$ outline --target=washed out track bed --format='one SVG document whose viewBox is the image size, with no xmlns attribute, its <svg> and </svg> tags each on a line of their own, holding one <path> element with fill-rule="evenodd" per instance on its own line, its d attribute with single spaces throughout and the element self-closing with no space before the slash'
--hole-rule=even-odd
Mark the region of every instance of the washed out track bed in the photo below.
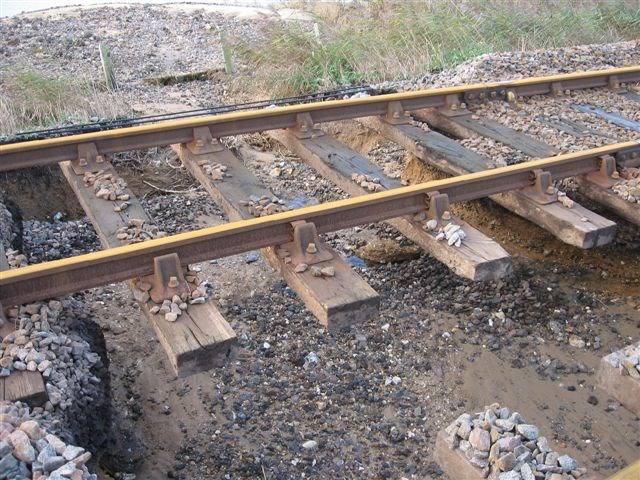
<svg viewBox="0 0 640 480">
<path fill-rule="evenodd" d="M 291 479 L 303 473 L 374 478 L 402 471 L 406 478 L 447 475 L 451 478 L 604 478 L 637 458 L 639 420 L 616 403 L 611 384 L 619 377 L 597 373 L 602 345 L 615 345 L 638 334 L 640 167 L 639 66 L 611 70 L 395 94 L 367 96 L 225 114 L 1 145 L 0 171 L 57 167 L 91 223 L 102 250 L 30 266 L 19 250 L 8 249 L 0 280 L 5 325 L 23 326 L 21 305 L 98 287 L 86 295 L 95 312 L 117 313 L 117 319 L 100 325 L 113 337 L 112 356 L 126 363 L 131 353 L 142 357 L 129 365 L 146 397 L 133 399 L 123 416 L 135 424 L 148 410 L 181 417 L 177 424 L 167 428 L 167 437 L 182 444 L 177 454 L 157 453 L 140 474 L 160 478 L 160 473 L 182 478 L 218 478 L 222 475 Z M 110 157 L 114 153 L 169 145 L 183 174 L 188 173 L 200 188 L 188 196 L 203 223 L 217 225 L 176 234 L 152 199 L 141 199 Z M 37 362 L 35 371 L 24 371 L 15 333 L 4 335 L 4 381 L 32 375 L 31 391 L 10 397 L 47 404 L 53 391 Z M 412 258 L 403 272 L 404 263 L 363 264 L 352 252 L 373 242 L 372 237 L 382 237 L 384 255 Z M 101 299 L 122 296 L 128 287 L 135 302 L 115 310 Z M 530 383 L 513 375 L 493 381 L 487 371 L 507 370 L 536 377 Z M 259 133 L 273 152 L 259 152 L 242 136 Z M 147 437 L 166 423 L 155 417 L 139 429 Z M 342 199 L 313 205 L 308 199 L 319 191 L 328 192 L 323 200 Z M 147 318 L 147 326 L 125 321 L 138 311 Z M 448 397 L 455 385 L 465 385 L 456 405 Z M 419 405 L 432 395 L 440 410 Z M 340 433 L 358 424 L 358 438 Z M 149 340 L 149 345 L 136 344 L 136 335 Z M 624 381 L 638 381 L 627 368 Z M 370 426 L 359 423 L 358 416 L 372 419 Z M 311 421 L 300 412 L 318 412 Z M 257 441 L 267 449 L 253 453 Z M 195 213 L 186 223 L 196 225 Z"/>
</svg>

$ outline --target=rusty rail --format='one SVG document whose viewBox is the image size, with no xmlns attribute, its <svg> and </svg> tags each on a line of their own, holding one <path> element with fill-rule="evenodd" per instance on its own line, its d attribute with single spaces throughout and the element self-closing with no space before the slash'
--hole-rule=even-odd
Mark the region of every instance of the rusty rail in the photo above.
<svg viewBox="0 0 640 480">
<path fill-rule="evenodd" d="M 319 233 L 324 233 L 419 212 L 425 210 L 429 202 L 429 194 L 438 193 L 448 195 L 450 202 L 463 202 L 532 185 L 535 170 L 547 171 L 555 179 L 594 172 L 600 168 L 601 158 L 606 155 L 628 156 L 640 160 L 640 143 L 631 141 L 446 179 L 377 193 L 314 206 L 288 212 L 232 223 L 55 261 L 0 273 L 0 303 L 7 305 L 24 303 L 57 296 L 152 273 L 155 256 L 177 253 L 183 265 L 233 255 L 268 246 L 283 244 L 291 239 L 293 222 L 302 220 L 314 223 Z"/>
<path fill-rule="evenodd" d="M 553 93 L 568 90 L 610 86 L 617 87 L 623 83 L 640 81 L 640 66 L 531 78 L 504 82 L 468 85 L 343 100 L 338 100 L 193 118 L 140 126 L 4 145 L 0 147 L 0 171 L 5 171 L 46 165 L 79 158 L 79 149 L 95 148 L 98 156 L 131 150 L 174 144 L 204 141 L 208 139 L 275 129 L 291 128 L 303 123 L 309 125 L 375 115 L 401 115 L 425 108 L 441 108 L 479 99 L 503 98 L 511 95 L 524 96 Z"/>
</svg>

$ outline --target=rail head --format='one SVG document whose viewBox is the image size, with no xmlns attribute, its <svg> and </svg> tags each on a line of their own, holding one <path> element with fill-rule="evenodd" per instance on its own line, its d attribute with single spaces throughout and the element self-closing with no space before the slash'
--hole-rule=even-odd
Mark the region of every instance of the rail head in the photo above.
<svg viewBox="0 0 640 480">
<path fill-rule="evenodd" d="M 319 234 L 424 211 L 428 194 L 436 192 L 448 194 L 450 202 L 466 201 L 525 187 L 532 183 L 534 170 L 548 171 L 554 179 L 598 171 L 600 157 L 640 147 L 640 142 L 630 141 L 485 171 L 395 189 L 308 207 L 302 209 L 236 222 L 59 260 L 8 271 L 0 272 L 0 304 L 11 305 L 53 297 L 152 273 L 154 257 L 176 252 L 182 263 L 187 264 L 233 255 L 260 248 L 284 243 L 290 240 L 292 232 L 291 222 L 302 220 L 315 223 Z"/>
<path fill-rule="evenodd" d="M 453 96 L 462 102 L 471 96 L 491 95 L 495 92 L 503 96 L 508 90 L 518 95 L 532 95 L 549 93 L 558 89 L 572 89 L 598 87 L 640 80 L 640 66 L 530 78 L 517 80 L 432 89 L 341 100 L 332 100 L 313 103 L 212 115 L 157 123 L 5 145 L 0 146 L 0 172 L 45 165 L 78 158 L 78 146 L 85 144 L 95 144 L 98 154 L 103 155 L 130 150 L 190 142 L 194 140 L 194 129 L 207 127 L 214 138 L 297 126 L 300 115 L 308 115 L 314 123 L 319 123 L 386 114 L 391 104 L 399 105 L 406 112 L 427 108 L 444 107 Z"/>
</svg>

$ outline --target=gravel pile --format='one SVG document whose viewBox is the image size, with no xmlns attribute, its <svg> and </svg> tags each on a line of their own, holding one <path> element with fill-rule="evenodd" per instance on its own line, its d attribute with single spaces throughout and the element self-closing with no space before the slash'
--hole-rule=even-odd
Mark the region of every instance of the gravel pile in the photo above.
<svg viewBox="0 0 640 480">
<path fill-rule="evenodd" d="M 246 141 L 251 148 L 246 145 L 236 148 L 236 154 L 258 179 L 265 186 L 270 189 L 277 198 L 284 201 L 290 207 L 299 208 L 320 202 L 328 202 L 348 197 L 330 181 L 319 175 L 316 171 L 296 157 L 287 152 L 277 151 L 273 152 L 266 150 L 272 148 L 270 144 L 266 144 L 263 135 L 246 135 L 242 137 L 237 137 L 239 141 Z"/>
<path fill-rule="evenodd" d="M 119 240 L 125 245 L 138 243 L 153 239 L 166 237 L 166 232 L 162 231 L 155 225 L 141 219 L 135 218 L 131 218 L 126 225 L 122 226 L 115 231 L 116 237 Z"/>
<path fill-rule="evenodd" d="M 248 200 L 239 202 L 243 206 L 247 206 L 251 214 L 255 217 L 261 217 L 292 210 L 292 207 L 286 205 L 284 200 L 274 196 L 269 197 L 265 195 L 261 197 L 257 195 L 252 195 Z"/>
<path fill-rule="evenodd" d="M 504 52 L 482 55 L 445 71 L 426 75 L 419 79 L 400 82 L 389 82 L 375 87 L 392 88 L 404 91 L 477 83 L 524 78 L 532 76 L 542 76 L 636 65 L 640 63 L 640 49 L 638 40 L 611 44 L 586 45 L 546 50 Z"/>
<path fill-rule="evenodd" d="M 251 359 L 212 374 L 214 390 L 202 393 L 204 406 L 218 419 L 202 426 L 198 434 L 185 439 L 171 472 L 177 478 L 249 477 L 262 475 L 262 468 L 275 478 L 299 478 L 306 476 L 385 478 L 412 477 L 425 478 L 438 471 L 429 454 L 436 427 L 445 424 L 447 415 L 461 407 L 448 391 L 456 386 L 451 376 L 441 381 L 447 356 L 464 343 L 485 346 L 508 359 L 517 368 L 529 366 L 543 378 L 556 379 L 587 371 L 583 364 L 562 362 L 538 353 L 538 347 L 548 342 L 567 348 L 600 348 L 595 327 L 603 322 L 602 312 L 595 312 L 597 300 L 583 293 L 573 300 L 566 299 L 552 279 L 539 280 L 517 268 L 515 275 L 498 282 L 475 283 L 457 278 L 436 261 L 425 256 L 414 261 L 356 269 L 382 297 L 380 320 L 336 337 L 325 334 L 284 282 L 222 309 Z M 435 324 L 447 314 L 456 315 L 451 327 L 443 329 Z M 342 237 L 330 235 L 327 241 L 340 249 Z M 580 347 L 569 346 L 571 335 L 584 339 Z M 424 384 L 429 385 L 429 399 L 425 401 Z M 431 401 L 442 406 L 435 410 L 429 407 Z"/>
<path fill-rule="evenodd" d="M 244 19 L 201 10 L 188 11 L 164 6 L 131 5 L 123 7 L 79 9 L 76 15 L 53 15 L 48 18 L 24 16 L 1 19 L 0 32 L 7 45 L 12 47 L 4 58 L 7 71 L 27 63 L 31 69 L 56 75 L 88 77 L 102 80 L 102 70 L 98 49 L 100 43 L 106 44 L 110 50 L 117 82 L 131 106 L 150 109 L 154 103 L 160 104 L 160 110 L 167 111 L 166 104 L 179 105 L 183 108 L 218 104 L 226 89 L 217 78 L 190 82 L 187 88 L 180 84 L 164 86 L 145 81 L 155 77 L 221 69 L 224 65 L 218 32 L 219 27 L 230 35 L 251 43 L 258 40 L 265 25 L 274 20 L 269 18 Z"/>
<path fill-rule="evenodd" d="M 10 204 L 3 193 L 0 189 L 0 240 L 6 252 L 16 246 L 16 240 L 19 243 L 22 227 L 20 222 L 20 218 L 14 218 L 15 210 L 8 207 Z M 11 210 L 14 210 L 13 214 Z"/>
<path fill-rule="evenodd" d="M 623 348 L 615 352 L 611 355 L 605 357 L 615 368 L 619 368 L 621 373 L 628 375 L 636 379 L 640 380 L 640 343 Z"/>
<path fill-rule="evenodd" d="M 477 115 L 491 118 L 510 128 L 530 135 L 565 153 L 584 149 L 600 147 L 610 143 L 640 139 L 640 133 L 611 123 L 591 113 L 583 113 L 572 106 L 579 104 L 591 104 L 613 113 L 618 112 L 621 117 L 632 118 L 637 116 L 638 103 L 621 96 L 612 91 L 598 90 L 577 90 L 561 97 L 537 96 L 520 98 L 516 104 L 503 101 L 495 101 L 470 105 L 470 110 Z M 564 131 L 559 127 L 562 125 L 571 128 L 570 132 Z"/>
<path fill-rule="evenodd" d="M 623 199 L 633 203 L 640 203 L 640 168 L 626 168 L 620 172 L 618 182 L 611 188 L 615 193 Z"/>
<path fill-rule="evenodd" d="M 168 234 L 180 233 L 210 226 L 203 218 L 212 217 L 223 219 L 224 215 L 220 209 L 206 192 L 192 192 L 185 195 L 176 194 L 164 195 L 156 195 L 140 199 L 143 208 L 152 218 L 154 224 Z"/>
<path fill-rule="evenodd" d="M 469 149 L 485 157 L 497 167 L 501 167 L 515 164 L 530 160 L 524 153 L 511 147 L 489 138 L 478 136 L 460 140 L 460 144 Z"/>
<path fill-rule="evenodd" d="M 503 407 L 496 403 L 473 415 L 465 413 L 445 429 L 446 435 L 445 441 L 451 449 L 459 449 L 464 454 L 471 464 L 480 470 L 484 478 L 500 480 L 534 480 L 538 479 L 553 480 L 572 480 L 582 477 L 586 472 L 586 468 L 581 468 L 576 460 L 567 455 L 561 455 L 550 448 L 547 438 L 539 435 L 539 429 L 534 425 L 526 423 L 520 414 Z"/>
<path fill-rule="evenodd" d="M 75 445 L 79 442 L 100 450 L 110 438 L 110 399 L 109 384 L 103 337 L 91 319 L 85 305 L 72 297 L 60 299 L 9 308 L 6 313 L 9 324 L 15 326 L 12 331 L 6 326 L 0 340 L 0 377 L 7 377 L 21 371 L 39 372 L 43 378 L 48 399 L 44 405 L 32 408 L 18 402 L 3 402 L 0 408 L 0 478 L 69 479 L 94 479 L 85 465 L 92 455 Z M 77 222 L 49 224 L 33 221 L 41 227 L 34 232 L 27 227 L 25 231 L 28 245 L 39 251 L 32 258 L 40 260 L 52 255 L 50 249 L 64 244 L 68 234 L 78 231 Z M 10 261 L 12 269 L 26 265 L 26 257 L 15 250 L 11 250 Z M 100 410 L 101 416 L 86 416 L 87 411 Z M 36 235 L 39 240 L 37 245 L 32 242 Z M 63 248 L 56 255 L 64 254 Z M 3 230 L 0 240 L 5 239 Z"/>
<path fill-rule="evenodd" d="M 91 453 L 80 447 L 66 443 L 57 436 L 49 432 L 37 420 L 33 420 L 29 408 L 18 403 L 0 402 L 0 414 L 2 418 L 0 425 L 0 478 L 15 480 L 29 479 L 40 480 L 97 480 L 97 475 L 89 473 L 86 463 L 91 459 Z"/>
<path fill-rule="evenodd" d="M 40 263 L 83 254 L 101 249 L 99 240 L 91 224 L 88 219 L 84 218 L 80 220 L 47 222 L 36 220 L 28 220 L 24 222 L 24 254 L 27 258 L 29 264 Z M 144 208 L 152 217 L 155 224 L 162 226 L 162 235 L 166 233 L 173 234 L 204 227 L 199 215 L 206 215 L 223 217 L 221 212 L 206 193 L 193 193 L 188 195 L 159 195 L 140 200 Z M 148 230 L 150 226 L 138 227 L 134 225 L 122 232 L 126 237 L 123 242 L 135 241 L 141 236 L 145 236 L 144 227 Z M 159 229 L 153 227 L 153 232 Z"/>
<path fill-rule="evenodd" d="M 24 220 L 23 225 L 23 238 L 24 248 L 23 253 L 27 258 L 29 264 L 40 263 L 74 256 L 93 251 L 100 250 L 100 245 L 97 235 L 89 222 L 84 220 L 48 222 L 36 220 Z"/>
<path fill-rule="evenodd" d="M 71 418 L 78 413 L 94 407 L 103 395 L 105 387 L 101 379 L 105 366 L 99 354 L 95 352 L 88 340 L 87 329 L 82 323 L 88 323 L 89 319 L 86 309 L 82 303 L 72 298 L 65 298 L 60 301 L 51 299 L 48 303 L 35 303 L 18 307 L 11 307 L 8 311 L 8 321 L 15 325 L 15 331 L 5 335 L 0 344 L 0 376 L 9 376 L 14 371 L 24 370 L 41 372 L 49 399 L 43 407 L 42 415 L 47 418 L 51 415 L 65 416 L 66 411 Z"/>
<path fill-rule="evenodd" d="M 42 373 L 48 398 L 44 405 L 26 412 L 19 403 L 8 407 L 9 419 L 14 417 L 21 421 L 26 417 L 44 424 L 49 432 L 57 434 L 68 443 L 79 441 L 86 445 L 102 448 L 109 437 L 110 397 L 108 383 L 107 366 L 98 351 L 104 352 L 104 344 L 101 335 L 91 320 L 83 303 L 71 298 L 64 298 L 60 301 L 52 300 L 46 303 L 36 303 L 8 309 L 8 322 L 15 324 L 15 330 L 5 335 L 0 344 L 0 376 L 5 377 L 24 370 Z M 35 470 L 44 468 L 51 479 L 70 478 L 92 478 L 81 465 L 89 459 L 90 454 L 78 458 L 85 451 L 72 447 L 64 456 L 65 462 L 58 458 L 51 459 L 48 468 L 44 458 L 59 456 L 57 445 L 53 454 L 49 449 L 42 455 L 45 445 L 31 437 L 36 444 L 38 464 L 28 457 L 15 456 Z M 7 467 L 25 469 L 6 456 Z M 72 475 L 76 468 L 72 469 L 68 461 L 75 461 L 82 472 Z M 95 417 L 85 416 L 87 411 L 100 411 L 102 415 Z M 61 468 L 57 473 L 52 471 Z"/>
</svg>

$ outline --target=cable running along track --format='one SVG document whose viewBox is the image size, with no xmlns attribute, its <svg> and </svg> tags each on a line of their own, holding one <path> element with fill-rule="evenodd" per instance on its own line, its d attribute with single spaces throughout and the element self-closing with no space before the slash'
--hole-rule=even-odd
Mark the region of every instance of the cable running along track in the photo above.
<svg viewBox="0 0 640 480">
<path fill-rule="evenodd" d="M 640 67 L 628 67 L 616 69 L 532 78 L 505 82 L 481 84 L 383 95 L 345 100 L 331 100 L 323 102 L 236 112 L 157 123 L 41 140 L 29 141 L 0 146 L 0 171 L 14 170 L 52 164 L 77 158 L 79 145 L 94 144 L 98 155 L 104 155 L 130 150 L 198 141 L 205 142 L 210 139 L 275 129 L 292 128 L 302 124 L 309 129 L 315 124 L 348 119 L 389 114 L 392 118 L 404 115 L 410 115 L 411 111 L 429 108 L 441 108 L 449 105 L 487 98 L 503 98 L 513 96 L 543 95 L 566 90 L 615 86 L 622 83 L 640 81 Z"/>
</svg>

